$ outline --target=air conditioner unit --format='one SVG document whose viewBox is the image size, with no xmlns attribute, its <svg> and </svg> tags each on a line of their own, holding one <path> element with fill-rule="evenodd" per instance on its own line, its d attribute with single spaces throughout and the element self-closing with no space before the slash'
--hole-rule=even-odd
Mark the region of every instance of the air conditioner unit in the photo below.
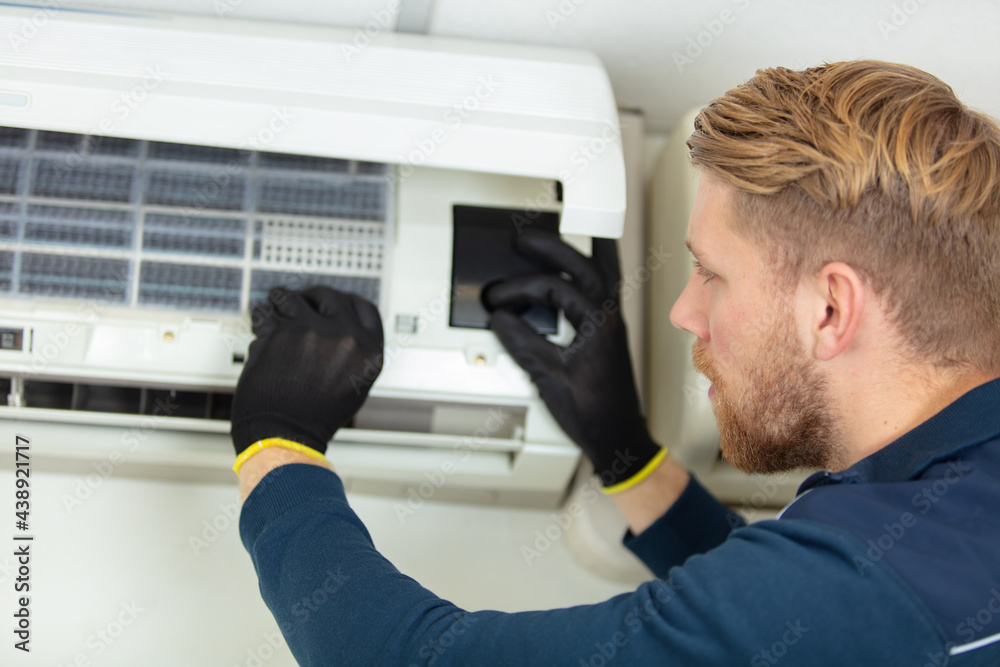
<svg viewBox="0 0 1000 667">
<path fill-rule="evenodd" d="M 197 480 L 231 479 L 228 409 L 251 336 L 248 314 L 272 286 L 323 284 L 362 294 L 378 304 L 386 329 L 386 366 L 353 425 L 338 432 L 328 455 L 352 489 L 493 502 L 553 505 L 563 497 L 580 456 L 543 406 L 529 380 L 484 327 L 478 292 L 493 273 L 530 268 L 510 250 L 513 233 L 527 225 L 559 233 L 586 252 L 590 237 L 622 235 L 626 198 L 622 145 L 613 93 L 599 60 L 582 52 L 384 33 L 369 41 L 353 31 L 238 21 L 54 10 L 43 13 L 7 6 L 0 11 L 0 33 L 16 36 L 0 58 L 0 397 L 0 428 L 34 439 L 37 465 L 106 475 L 110 470 Z M 561 316 L 539 310 L 534 323 L 556 342 L 567 344 L 574 333 Z"/>
</svg>

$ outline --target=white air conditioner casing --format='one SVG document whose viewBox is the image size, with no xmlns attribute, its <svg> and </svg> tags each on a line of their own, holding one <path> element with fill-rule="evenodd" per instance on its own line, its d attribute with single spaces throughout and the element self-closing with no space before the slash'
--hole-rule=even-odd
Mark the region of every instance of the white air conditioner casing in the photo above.
<svg viewBox="0 0 1000 667">
<path fill-rule="evenodd" d="M 564 496 L 580 455 L 544 407 L 531 383 L 488 330 L 451 327 L 453 205 L 519 210 L 526 225 L 544 211 L 559 214 L 559 233 L 586 253 L 592 236 L 621 237 L 626 203 L 625 174 L 617 111 L 605 70 L 595 57 L 583 52 L 385 33 L 361 46 L 354 31 L 199 18 L 55 11 L 30 38 L 12 41 L 0 52 L 0 127 L 0 171 L 0 377 L 9 399 L 0 408 L 0 429 L 31 436 L 39 464 L 54 469 L 119 470 L 193 480 L 231 478 L 232 457 L 224 401 L 235 385 L 250 339 L 248 309 L 276 276 L 295 277 L 293 288 L 318 280 L 377 299 L 386 333 L 386 364 L 353 428 L 340 429 L 327 454 L 350 487 L 426 497 L 554 506 Z M 0 33 L 19 35 L 31 11 L 7 6 L 0 13 Z M 573 331 L 560 316 L 554 342 L 569 343 Z"/>
</svg>

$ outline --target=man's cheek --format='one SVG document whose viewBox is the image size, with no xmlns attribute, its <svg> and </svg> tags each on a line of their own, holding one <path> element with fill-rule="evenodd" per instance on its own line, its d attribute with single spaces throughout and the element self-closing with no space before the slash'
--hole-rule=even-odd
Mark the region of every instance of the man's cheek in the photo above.
<svg viewBox="0 0 1000 667">
<path fill-rule="evenodd" d="M 724 378 L 730 376 L 735 372 L 745 367 L 747 361 L 746 356 L 746 346 L 738 339 L 721 336 L 716 342 L 713 359 L 715 370 Z"/>
<path fill-rule="evenodd" d="M 717 314 L 713 319 L 710 331 L 710 337 L 711 358 L 717 369 L 725 371 L 737 366 L 739 361 L 739 352 L 744 348 L 740 342 L 740 332 L 745 329 L 745 320 L 734 317 L 735 313 L 727 312 L 724 316 Z"/>
</svg>

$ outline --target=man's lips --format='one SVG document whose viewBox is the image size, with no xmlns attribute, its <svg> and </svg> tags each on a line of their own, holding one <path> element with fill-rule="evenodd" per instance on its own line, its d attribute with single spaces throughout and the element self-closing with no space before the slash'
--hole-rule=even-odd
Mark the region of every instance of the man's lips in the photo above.
<svg viewBox="0 0 1000 667">
<path fill-rule="evenodd" d="M 708 390 L 708 397 L 710 400 L 714 399 L 716 392 L 715 386 L 711 385 Z"/>
</svg>

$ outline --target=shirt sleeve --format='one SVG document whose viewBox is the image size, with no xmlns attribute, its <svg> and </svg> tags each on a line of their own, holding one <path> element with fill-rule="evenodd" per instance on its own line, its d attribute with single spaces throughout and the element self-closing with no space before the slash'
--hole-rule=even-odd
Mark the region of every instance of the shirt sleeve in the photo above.
<svg viewBox="0 0 1000 667">
<path fill-rule="evenodd" d="M 377 552 L 366 529 L 348 504 L 339 478 L 328 469 L 292 463 L 269 472 L 247 499 L 240 517 L 240 534 L 257 572 L 261 594 L 300 665 L 403 665 L 476 666 L 542 665 L 546 667 L 615 664 L 642 665 L 772 665 L 787 654 L 789 665 L 922 664 L 928 653 L 943 648 L 941 633 L 886 566 L 877 565 L 860 576 L 846 555 L 862 546 L 850 536 L 804 521 L 768 522 L 737 530 L 721 546 L 672 569 L 668 576 L 601 603 L 554 610 L 505 613 L 494 611 L 467 612 L 430 592 L 402 573 Z"/>
<path fill-rule="evenodd" d="M 637 536 L 628 531 L 624 539 L 625 546 L 638 556 L 657 577 L 665 577 L 670 568 L 683 564 L 690 556 L 706 552 L 722 544 L 733 530 L 746 525 L 745 520 L 738 514 L 728 509 L 716 499 L 691 475 L 688 484 L 676 502 L 653 524 Z"/>
</svg>

